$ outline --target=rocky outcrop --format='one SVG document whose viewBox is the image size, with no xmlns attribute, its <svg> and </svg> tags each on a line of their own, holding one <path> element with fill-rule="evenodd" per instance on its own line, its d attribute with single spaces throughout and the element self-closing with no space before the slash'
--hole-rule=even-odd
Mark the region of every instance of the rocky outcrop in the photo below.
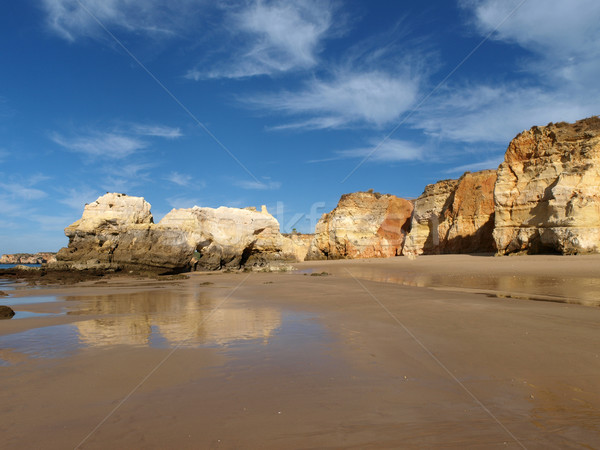
<svg viewBox="0 0 600 450">
<path fill-rule="evenodd" d="M 543 127 L 535 127 L 518 135 L 509 145 L 504 162 L 500 165 L 494 193 L 496 208 L 494 236 L 499 254 L 518 252 L 555 252 L 566 254 L 600 252 L 600 131 L 600 117 L 591 117 L 572 124 L 562 123 L 553 124 Z"/>
<path fill-rule="evenodd" d="M 212 270 L 230 267 L 235 268 L 252 265 L 262 265 L 274 261 L 296 261 L 300 246 L 280 234 L 278 221 L 265 210 L 228 208 L 206 208 L 174 209 L 158 223 L 154 225 L 149 203 L 140 197 L 132 197 L 122 194 L 109 193 L 90 204 L 86 205 L 81 219 L 65 229 L 65 233 L 69 239 L 69 246 L 58 251 L 57 262 L 50 267 L 61 269 L 90 269 L 163 268 L 181 271 L 197 268 Z"/>
<path fill-rule="evenodd" d="M 192 249 L 193 265 L 212 270 L 226 267 L 259 266 L 275 261 L 298 261 L 302 246 L 280 234 L 278 221 L 263 208 L 260 213 L 253 208 L 244 209 L 221 207 L 216 209 L 195 207 L 194 208 L 173 210 L 162 219 L 157 227 L 161 231 L 173 233 L 181 232 L 186 236 L 186 248 Z"/>
<path fill-rule="evenodd" d="M 14 310 L 13 309 L 9 307 L 4 305 L 0 305 L 0 319 L 8 319 L 12 318 L 15 314 Z"/>
<path fill-rule="evenodd" d="M 404 254 L 411 255 L 449 253 L 472 253 L 491 252 L 495 250 L 495 243 L 492 235 L 494 223 L 494 207 L 493 192 L 496 175 L 494 169 L 473 173 L 467 172 L 459 180 L 445 180 L 426 186 L 424 192 L 415 202 L 411 230 L 404 248 Z"/>
<path fill-rule="evenodd" d="M 307 255 L 307 259 L 333 259 L 387 257 L 400 255 L 410 224 L 410 219 L 413 207 L 410 201 L 387 194 L 383 195 L 371 192 L 358 192 L 343 195 L 335 209 L 328 214 L 324 214 L 316 225 L 315 234 Z"/>
<path fill-rule="evenodd" d="M 54 262 L 56 259 L 56 253 L 50 252 L 40 252 L 33 254 L 27 253 L 7 254 L 0 256 L 0 264 L 42 264 L 50 262 Z"/>
</svg>

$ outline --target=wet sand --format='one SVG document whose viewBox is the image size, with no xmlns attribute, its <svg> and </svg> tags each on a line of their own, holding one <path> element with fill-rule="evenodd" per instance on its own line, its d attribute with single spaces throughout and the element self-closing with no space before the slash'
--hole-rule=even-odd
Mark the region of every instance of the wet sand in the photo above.
<svg viewBox="0 0 600 450">
<path fill-rule="evenodd" d="M 0 432 L 3 448 L 399 448 L 599 448 L 600 444 L 600 308 L 593 306 L 599 297 L 600 261 L 599 257 L 506 257 L 437 256 L 360 261 L 329 261 L 298 264 L 298 273 L 192 274 L 188 280 L 165 281 L 128 279 L 91 281 L 70 286 L 10 289 L 0 303 L 13 304 L 19 318 L 0 321 Z M 331 275 L 311 276 L 324 271 Z"/>
</svg>

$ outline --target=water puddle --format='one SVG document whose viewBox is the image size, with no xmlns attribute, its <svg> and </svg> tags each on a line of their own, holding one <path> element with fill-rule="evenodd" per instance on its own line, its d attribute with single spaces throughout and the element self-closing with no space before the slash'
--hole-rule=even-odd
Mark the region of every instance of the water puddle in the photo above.
<svg viewBox="0 0 600 450">
<path fill-rule="evenodd" d="M 26 331 L 10 335 L 0 336 L 0 350 L 5 350 L 10 349 L 12 352 L 27 355 L 34 358 L 44 357 L 47 358 L 55 358 L 67 356 L 79 347 L 77 328 L 73 324 L 68 325 L 48 326 L 49 327 L 31 329 Z"/>
<path fill-rule="evenodd" d="M 122 345 L 153 348 L 194 347 L 233 348 L 242 345 L 266 345 L 275 337 L 280 339 L 283 333 L 297 334 L 305 326 L 304 335 L 315 334 L 315 322 L 307 315 L 291 313 L 272 307 L 253 307 L 230 300 L 225 302 L 220 298 L 209 297 L 205 292 L 178 293 L 163 290 L 98 296 L 59 297 L 60 300 L 70 301 L 77 300 L 78 309 L 67 312 L 69 316 L 80 316 L 81 320 L 69 324 L 44 327 L 0 337 L 0 350 L 9 350 L 35 357 L 53 358 L 65 356 L 84 348 L 103 348 Z M 46 314 L 19 311 L 14 318 L 37 317 Z M 31 297 L 27 300 L 48 301 L 53 297 Z"/>
<path fill-rule="evenodd" d="M 61 298 L 54 296 L 34 296 L 32 297 L 5 297 L 0 299 L 0 303 L 4 305 L 12 307 L 24 305 L 46 303 L 50 303 L 55 302 L 61 300 Z"/>
<path fill-rule="evenodd" d="M 436 288 L 451 290 L 465 290 L 484 294 L 499 298 L 509 298 L 577 304 L 600 307 L 600 278 L 567 278 L 524 275 L 466 274 L 426 274 L 396 273 L 392 271 L 379 268 L 352 268 L 351 272 L 353 276 L 363 279 L 379 282 L 394 283 L 409 286 Z"/>
<path fill-rule="evenodd" d="M 36 317 L 53 317 L 65 314 L 63 313 L 46 313 L 27 311 L 15 311 L 15 315 L 12 318 L 12 320 L 19 319 L 31 318 Z"/>
</svg>

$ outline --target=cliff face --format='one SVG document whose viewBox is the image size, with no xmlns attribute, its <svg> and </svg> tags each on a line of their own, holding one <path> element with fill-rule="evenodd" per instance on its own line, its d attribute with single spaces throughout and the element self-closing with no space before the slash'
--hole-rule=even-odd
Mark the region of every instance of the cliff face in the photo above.
<svg viewBox="0 0 600 450">
<path fill-rule="evenodd" d="M 228 267 L 235 268 L 246 265 L 261 265 L 271 261 L 295 261 L 297 252 L 301 252 L 300 246 L 279 234 L 279 223 L 265 210 L 258 212 L 254 209 L 218 208 L 194 208 L 173 210 L 162 219 L 159 224 L 154 224 L 149 205 L 143 198 L 110 193 L 101 197 L 93 203 L 86 205 L 81 219 L 65 229 L 65 233 L 69 239 L 69 246 L 59 251 L 54 267 L 81 269 L 91 268 L 112 269 L 131 267 L 152 267 L 185 270 L 192 268 L 201 268 L 212 270 Z"/>
<path fill-rule="evenodd" d="M 33 254 L 26 253 L 8 254 L 2 255 L 0 258 L 0 264 L 42 264 L 50 262 L 54 262 L 56 260 L 55 253 L 51 252 L 40 252 Z"/>
<path fill-rule="evenodd" d="M 526 251 L 532 253 L 553 251 L 565 254 L 600 252 L 600 118 L 594 117 L 571 124 L 562 123 L 533 128 L 518 135 L 509 145 L 504 161 L 499 168 L 494 194 L 496 207 L 494 238 L 500 254 Z"/>
<path fill-rule="evenodd" d="M 493 169 L 474 173 L 467 172 L 459 180 L 445 180 L 427 186 L 422 194 L 415 202 L 411 231 L 404 246 L 404 253 L 410 255 L 448 253 L 464 253 L 491 252 L 495 250 L 495 244 L 492 236 L 494 221 L 494 208 L 493 191 L 497 173 Z"/>
<path fill-rule="evenodd" d="M 413 207 L 411 202 L 388 194 L 384 195 L 367 192 L 358 192 L 343 195 L 335 209 L 328 214 L 324 214 L 317 224 L 314 237 L 306 259 L 333 259 L 387 257 L 400 255 L 404 244 L 405 237 L 409 230 L 410 220 Z"/>
</svg>

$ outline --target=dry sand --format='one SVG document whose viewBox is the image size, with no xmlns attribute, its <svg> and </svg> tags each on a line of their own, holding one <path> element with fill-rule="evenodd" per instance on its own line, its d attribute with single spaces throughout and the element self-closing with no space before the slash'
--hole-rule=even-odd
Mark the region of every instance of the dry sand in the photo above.
<svg viewBox="0 0 600 450">
<path fill-rule="evenodd" d="M 119 279 L 60 287 L 7 290 L 17 312 L 55 314 L 0 321 L 0 448 L 14 448 L 414 448 L 599 448 L 600 444 L 600 308 L 567 302 L 599 305 L 600 257 L 509 257 L 435 256 L 381 260 L 330 261 L 298 264 L 299 272 L 288 274 L 192 274 L 188 280 L 163 282 Z M 310 276 L 325 271 L 332 275 Z"/>
</svg>

